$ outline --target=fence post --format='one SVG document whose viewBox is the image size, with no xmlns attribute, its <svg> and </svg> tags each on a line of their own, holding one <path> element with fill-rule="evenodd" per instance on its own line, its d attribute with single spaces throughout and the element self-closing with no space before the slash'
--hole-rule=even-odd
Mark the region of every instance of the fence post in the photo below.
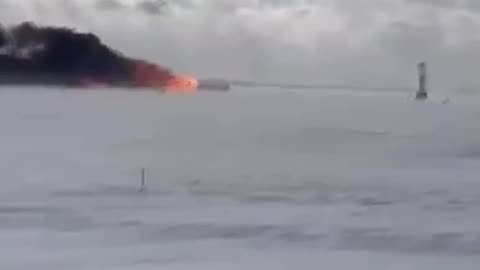
<svg viewBox="0 0 480 270">
<path fill-rule="evenodd" d="M 416 94 L 416 100 L 423 100 L 427 99 L 428 95 L 427 90 L 427 66 L 426 62 L 422 62 L 417 65 L 418 77 L 418 90 Z"/>
<path fill-rule="evenodd" d="M 141 168 L 141 177 L 140 181 L 141 179 L 140 186 L 140 192 L 141 192 L 145 191 L 146 187 L 146 168 Z"/>
</svg>

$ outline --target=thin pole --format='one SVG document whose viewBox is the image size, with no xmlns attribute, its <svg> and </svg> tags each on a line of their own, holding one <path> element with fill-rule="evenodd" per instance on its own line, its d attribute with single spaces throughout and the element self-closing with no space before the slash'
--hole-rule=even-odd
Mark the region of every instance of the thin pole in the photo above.
<svg viewBox="0 0 480 270">
<path fill-rule="evenodd" d="M 428 95 L 427 90 L 427 66 L 426 62 L 422 62 L 417 65 L 418 70 L 418 90 L 416 94 L 416 99 L 419 100 L 423 100 L 427 99 Z"/>
<path fill-rule="evenodd" d="M 145 191 L 146 187 L 146 170 L 147 169 L 143 168 L 141 170 L 141 175 L 140 192 L 141 192 Z"/>
</svg>

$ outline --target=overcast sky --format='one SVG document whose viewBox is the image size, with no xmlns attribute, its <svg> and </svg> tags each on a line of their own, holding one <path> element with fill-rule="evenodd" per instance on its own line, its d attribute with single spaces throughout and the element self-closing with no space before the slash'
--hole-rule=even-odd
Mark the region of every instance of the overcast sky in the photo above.
<svg viewBox="0 0 480 270">
<path fill-rule="evenodd" d="M 0 0 L 0 15 L 4 24 L 27 20 L 51 24 L 72 26 L 82 30 L 95 32 L 110 45 L 129 55 L 147 58 L 176 70 L 212 77 L 226 77 L 282 81 L 293 80 L 302 82 L 337 83 L 350 83 L 366 85 L 416 86 L 416 63 L 424 59 L 429 62 L 431 84 L 437 88 L 456 90 L 463 87 L 480 87 L 480 0 L 247 0 L 170 0 L 167 6 L 157 5 L 154 0 Z"/>
</svg>

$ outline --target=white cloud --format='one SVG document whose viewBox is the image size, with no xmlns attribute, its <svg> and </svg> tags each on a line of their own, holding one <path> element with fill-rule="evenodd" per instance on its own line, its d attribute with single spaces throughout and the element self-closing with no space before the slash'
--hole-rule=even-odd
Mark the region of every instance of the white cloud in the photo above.
<svg viewBox="0 0 480 270">
<path fill-rule="evenodd" d="M 113 8 L 106 6 L 99 8 L 97 0 L 3 0 L 10 3 L 9 8 L 2 8 L 0 14 L 5 22 L 28 20 L 51 24 L 62 24 L 96 32 L 112 46 L 134 56 L 149 58 L 175 69 L 207 76 L 222 76 L 276 80 L 287 80 L 396 85 L 415 85 L 415 66 L 418 61 L 426 59 L 431 62 L 432 83 L 439 87 L 470 85 L 480 85 L 480 80 L 474 71 L 480 69 L 479 47 L 480 11 L 476 1 L 458 0 L 316 0 L 181 0 L 171 1 L 167 10 L 162 14 L 145 12 L 138 8 L 139 0 L 108 0 Z"/>
</svg>

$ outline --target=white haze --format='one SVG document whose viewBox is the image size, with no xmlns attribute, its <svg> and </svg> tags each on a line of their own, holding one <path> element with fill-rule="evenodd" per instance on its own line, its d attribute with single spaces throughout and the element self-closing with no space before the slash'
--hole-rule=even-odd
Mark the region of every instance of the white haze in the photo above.
<svg viewBox="0 0 480 270">
<path fill-rule="evenodd" d="M 234 87 L 230 93 L 201 92 L 192 96 L 170 96 L 149 92 L 46 89 L 3 88 L 0 92 L 0 269 L 89 269 L 141 270 L 148 269 L 357 269 L 361 270 L 450 269 L 477 269 L 480 262 L 480 185 L 479 181 L 480 131 L 478 124 L 480 97 L 454 93 L 459 87 L 478 85 L 477 27 L 478 5 L 475 1 L 377 1 L 276 1 L 274 6 L 265 1 L 177 1 L 165 10 L 153 12 L 137 2 L 45 1 L 0 1 L 0 14 L 5 25 L 29 19 L 43 24 L 66 25 L 97 33 L 112 46 L 130 55 L 148 58 L 177 70 L 200 75 L 285 81 L 333 82 L 395 86 L 415 84 L 415 65 L 420 59 L 429 61 L 433 96 L 426 102 L 411 101 L 412 93 L 365 91 L 301 91 L 297 89 L 244 89 Z M 140 194 L 140 168 L 147 168 L 147 190 Z"/>
<path fill-rule="evenodd" d="M 346 269 L 382 270 L 387 269 L 476 269 L 479 263 L 480 207 L 479 159 L 480 131 L 477 127 L 480 99 L 452 96 L 449 104 L 440 104 L 441 98 L 435 97 L 426 103 L 417 103 L 400 94 L 304 92 L 235 89 L 230 94 L 210 94 L 203 92 L 193 96 L 161 96 L 157 94 L 114 91 L 59 91 L 51 89 L 19 89 L 2 90 L 0 102 L 0 122 L 2 126 L 0 141 L 0 268 L 17 270 L 38 269 L 116 269 L 134 270 L 153 269 Z M 139 192 L 141 167 L 147 167 L 147 187 L 144 193 Z"/>
<path fill-rule="evenodd" d="M 25 0 L 4 0 L 0 13 L 4 23 L 31 20 L 47 24 L 67 25 L 83 30 L 96 32 L 112 46 L 130 55 L 147 58 L 180 71 L 208 77 L 220 77 L 280 81 L 355 84 L 368 86 L 413 87 L 416 83 L 416 63 L 425 59 L 430 62 L 431 86 L 437 91 L 466 91 L 475 92 L 480 84 L 476 71 L 480 69 L 479 46 L 479 9 L 475 1 L 381 0 L 364 1 L 350 0 L 321 0 L 317 1 L 297 0 L 284 1 L 238 0 L 195 0 L 169 1 L 165 8 L 156 8 L 154 0 L 96 0 L 79 1 L 71 0 L 43 1 Z"/>
</svg>

